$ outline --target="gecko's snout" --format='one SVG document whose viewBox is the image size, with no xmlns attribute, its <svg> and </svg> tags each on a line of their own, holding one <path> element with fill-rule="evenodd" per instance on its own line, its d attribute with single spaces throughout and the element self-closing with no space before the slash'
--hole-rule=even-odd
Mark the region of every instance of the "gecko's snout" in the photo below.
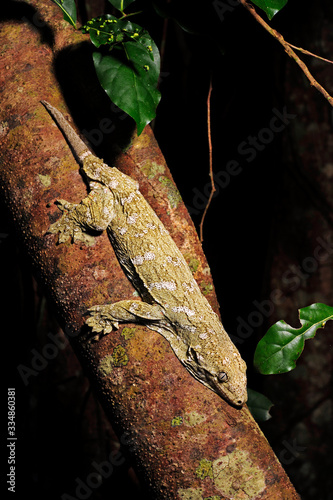
<svg viewBox="0 0 333 500">
<path fill-rule="evenodd" d="M 235 402 L 236 406 L 242 406 L 246 403 L 248 398 L 247 393 L 247 391 L 245 391 L 243 396 L 238 398 Z"/>
</svg>

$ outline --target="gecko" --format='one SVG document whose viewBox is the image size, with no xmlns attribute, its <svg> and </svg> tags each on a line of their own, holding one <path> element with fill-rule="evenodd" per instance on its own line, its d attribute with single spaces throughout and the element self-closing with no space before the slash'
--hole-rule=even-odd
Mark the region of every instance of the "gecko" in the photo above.
<svg viewBox="0 0 333 500">
<path fill-rule="evenodd" d="M 62 132 L 79 164 L 89 187 L 89 194 L 77 205 L 61 199 L 56 202 L 62 213 L 61 217 L 49 227 L 48 233 L 59 234 L 59 244 L 70 240 L 75 243 L 91 231 L 100 232 L 106 231 L 122 269 L 141 297 L 134 300 L 123 300 L 110 304 L 96 305 L 88 309 L 86 323 L 99 337 L 119 328 L 119 322 L 140 323 L 162 335 L 170 344 L 175 354 L 193 377 L 234 406 L 240 407 L 247 401 L 246 378 L 246 364 L 225 330 L 221 322 L 202 293 L 185 259 L 165 227 L 139 190 L 139 185 L 135 180 L 95 156 L 67 121 L 62 113 L 45 101 L 41 101 Z"/>
</svg>

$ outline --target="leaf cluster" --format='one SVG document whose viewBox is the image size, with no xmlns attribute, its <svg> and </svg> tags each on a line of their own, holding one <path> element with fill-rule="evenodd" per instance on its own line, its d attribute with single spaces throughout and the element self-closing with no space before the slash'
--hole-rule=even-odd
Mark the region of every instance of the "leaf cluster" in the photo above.
<svg viewBox="0 0 333 500">
<path fill-rule="evenodd" d="M 90 20 L 80 28 L 83 33 L 88 33 L 96 50 L 93 53 L 93 61 L 100 84 L 112 101 L 136 121 L 138 136 L 147 124 L 151 122 L 156 116 L 156 109 L 161 97 L 160 93 L 157 87 L 160 69 L 160 57 L 158 48 L 148 32 L 140 26 L 127 19 L 134 14 L 126 14 L 125 10 L 136 0 L 108 0 L 119 12 L 120 16 L 104 15 Z M 202 26 L 202 15 L 205 16 L 205 11 L 213 8 L 215 19 L 219 18 L 220 0 L 212 0 L 207 7 L 202 7 L 199 12 L 194 8 L 189 0 L 181 0 L 166 2 L 156 0 L 152 2 L 157 13 L 164 17 L 173 17 L 183 29 L 192 33 L 198 33 L 198 26 Z M 65 20 L 76 29 L 77 16 L 75 0 L 52 0 L 62 11 Z M 263 9 L 270 19 L 285 6 L 288 0 L 253 0 L 254 4 Z M 207 31 L 212 28 L 206 26 Z"/>
<path fill-rule="evenodd" d="M 288 0 L 252 0 L 252 2 L 264 11 L 269 19 L 270 20 L 287 4 Z"/>
<path fill-rule="evenodd" d="M 289 325 L 283 320 L 272 325 L 262 339 L 258 343 L 254 356 L 254 365 L 259 373 L 266 375 L 285 373 L 293 370 L 296 366 L 296 362 L 300 356 L 304 348 L 305 340 L 312 339 L 316 334 L 318 329 L 324 327 L 327 321 L 333 320 L 333 307 L 320 303 L 315 303 L 299 310 L 299 315 L 301 326 L 300 328 L 295 328 Z M 249 389 L 248 392 L 248 405 L 251 412 L 256 420 L 261 421 L 265 421 L 271 417 L 269 411 L 272 405 L 269 399 L 263 395 Z"/>
<path fill-rule="evenodd" d="M 103 89 L 114 103 L 136 121 L 138 135 L 140 135 L 145 126 L 155 118 L 157 106 L 160 100 L 160 93 L 157 88 L 160 69 L 160 56 L 157 46 L 146 30 L 129 20 L 124 11 L 134 0 L 109 0 L 114 7 L 119 10 L 121 17 L 116 17 L 108 14 L 89 20 L 81 29 L 83 33 L 88 33 L 95 48 L 93 55 L 93 60 L 98 79 Z M 63 11 L 64 19 L 76 28 L 77 14 L 74 0 L 53 0 Z"/>
<path fill-rule="evenodd" d="M 320 303 L 315 303 L 299 310 L 300 322 L 302 326 L 299 328 L 294 328 L 283 321 L 279 321 L 270 327 L 268 331 L 260 341 L 257 346 L 254 357 L 254 364 L 258 371 L 263 374 L 276 374 L 288 372 L 292 370 L 296 367 L 296 362 L 304 348 L 305 341 L 314 337 L 318 329 L 324 327 L 327 321 L 333 319 L 333 307 Z"/>
</svg>

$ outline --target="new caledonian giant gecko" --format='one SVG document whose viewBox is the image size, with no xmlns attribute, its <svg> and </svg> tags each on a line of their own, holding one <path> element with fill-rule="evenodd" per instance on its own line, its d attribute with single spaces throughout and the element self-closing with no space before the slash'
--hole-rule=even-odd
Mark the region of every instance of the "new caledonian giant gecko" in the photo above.
<svg viewBox="0 0 333 500">
<path fill-rule="evenodd" d="M 115 168 L 111 168 L 93 154 L 72 128 L 61 113 L 47 102 L 42 102 L 66 138 L 79 162 L 90 189 L 89 195 L 78 204 L 73 204 L 64 200 L 58 200 L 57 204 L 62 212 L 60 219 L 51 225 L 48 232 L 59 234 L 59 243 L 71 240 L 78 241 L 83 234 L 92 230 L 100 232 L 106 230 L 118 259 L 127 277 L 139 293 L 143 300 L 124 300 L 111 304 L 97 305 L 89 309 L 86 323 L 98 334 L 106 334 L 118 327 L 118 322 L 139 322 L 163 335 L 168 341 L 179 360 L 195 378 L 233 405 L 240 406 L 247 401 L 246 380 L 246 365 L 206 299 L 202 294 L 181 252 L 153 210 L 139 191 L 137 182 Z"/>
</svg>

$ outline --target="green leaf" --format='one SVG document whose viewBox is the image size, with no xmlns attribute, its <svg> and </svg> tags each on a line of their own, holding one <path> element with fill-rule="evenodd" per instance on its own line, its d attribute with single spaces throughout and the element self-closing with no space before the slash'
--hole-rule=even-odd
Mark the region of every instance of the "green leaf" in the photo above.
<svg viewBox="0 0 333 500">
<path fill-rule="evenodd" d="M 284 373 L 290 371 L 296 367 L 296 362 L 303 350 L 305 341 L 306 340 L 314 337 L 318 329 L 324 327 L 326 322 L 333 319 L 333 308 L 324 304 L 316 303 L 299 310 L 301 328 L 294 328 L 283 321 L 279 321 L 270 328 L 258 344 L 254 356 L 254 364 L 258 371 L 263 374 L 273 374 Z"/>
<path fill-rule="evenodd" d="M 69 23 L 75 28 L 76 28 L 77 13 L 76 10 L 75 0 L 51 0 L 62 10 L 64 19 L 65 20 Z"/>
<path fill-rule="evenodd" d="M 263 422 L 268 420 L 272 417 L 269 412 L 273 404 L 266 396 L 251 389 L 248 389 L 248 398 L 247 405 L 254 419 L 258 422 Z"/>
<path fill-rule="evenodd" d="M 270 21 L 274 16 L 276 14 L 287 4 L 288 0 L 252 0 L 253 3 L 263 10 L 264 10 Z"/>
<path fill-rule="evenodd" d="M 117 9 L 121 12 L 125 12 L 124 11 L 127 7 L 129 5 L 135 1 L 136 0 L 109 0 L 110 3 Z"/>
<path fill-rule="evenodd" d="M 120 20 L 110 14 L 89 21 L 82 29 L 89 33 L 93 44 L 102 50 L 93 53 L 93 59 L 97 75 L 101 85 L 112 101 L 120 108 L 127 113 L 136 121 L 138 136 L 144 128 L 156 115 L 156 108 L 160 99 L 160 93 L 157 88 L 160 66 L 160 58 L 158 49 L 148 32 L 139 26 L 127 20 Z M 105 50 L 108 46 L 109 50 Z"/>
<path fill-rule="evenodd" d="M 110 15 L 105 15 L 90 20 L 81 28 L 84 33 L 89 33 L 92 43 L 98 48 L 102 45 L 107 45 L 107 43 L 111 47 L 117 43 L 121 43 L 122 33 L 122 29 L 126 29 L 127 21 L 120 21 L 117 17 Z"/>
</svg>

